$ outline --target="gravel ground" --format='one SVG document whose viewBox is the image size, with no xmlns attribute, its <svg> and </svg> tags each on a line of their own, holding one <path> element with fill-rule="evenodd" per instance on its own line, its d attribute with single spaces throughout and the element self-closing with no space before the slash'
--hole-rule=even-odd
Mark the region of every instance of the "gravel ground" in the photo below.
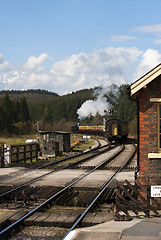
<svg viewBox="0 0 161 240">
<path fill-rule="evenodd" d="M 39 240 L 37 239 L 44 240 L 58 240 L 62 239 L 63 236 L 67 233 L 68 229 L 59 228 L 55 227 L 45 227 L 33 226 L 30 226 L 23 228 L 19 233 L 12 236 L 11 240 L 17 240 L 21 239 L 28 240 Z"/>
</svg>

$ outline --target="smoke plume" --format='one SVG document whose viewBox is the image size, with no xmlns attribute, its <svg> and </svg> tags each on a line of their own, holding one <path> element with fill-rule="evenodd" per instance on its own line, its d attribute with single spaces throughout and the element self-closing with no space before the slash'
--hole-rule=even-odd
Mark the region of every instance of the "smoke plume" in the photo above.
<svg viewBox="0 0 161 240">
<path fill-rule="evenodd" d="M 107 99 L 104 96 L 103 92 L 97 96 L 96 100 L 88 100 L 82 104 L 82 105 L 77 111 L 78 116 L 79 114 L 79 119 L 81 119 L 81 120 L 87 117 L 93 116 L 94 118 L 98 113 L 100 116 L 104 116 L 105 115 L 105 111 L 108 111 L 110 107 L 108 101 L 107 103 Z"/>
</svg>

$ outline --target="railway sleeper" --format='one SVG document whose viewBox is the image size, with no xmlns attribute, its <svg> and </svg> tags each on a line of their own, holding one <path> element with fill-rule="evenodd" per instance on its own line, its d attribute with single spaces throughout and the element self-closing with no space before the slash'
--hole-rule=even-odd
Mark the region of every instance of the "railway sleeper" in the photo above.
<svg viewBox="0 0 161 240">
<path fill-rule="evenodd" d="M 36 226 L 51 227 L 49 226 L 55 227 L 70 228 L 74 223 L 80 216 L 80 213 L 68 212 L 61 212 L 45 213 L 37 212 L 30 217 L 24 221 L 24 225 L 27 226 Z M 113 219 L 113 214 L 112 212 L 110 213 L 87 213 L 87 214 L 82 221 L 81 226 L 84 227 L 93 226 L 93 225 L 102 223 Z"/>
<path fill-rule="evenodd" d="M 58 187 L 44 186 L 46 187 L 41 187 L 40 191 L 38 192 L 40 200 L 41 199 L 47 199 L 51 197 L 51 196 L 55 194 L 62 189 L 62 187 Z"/>
<path fill-rule="evenodd" d="M 67 206 L 74 207 L 83 207 L 88 206 L 91 202 L 96 196 L 98 193 L 98 189 L 94 191 L 79 191 L 72 188 L 69 189 L 71 190 L 67 190 L 60 195 L 53 201 L 52 200 L 52 204 L 57 205 Z"/>
<path fill-rule="evenodd" d="M 98 193 L 98 191 L 79 191 L 79 192 L 75 200 L 76 202 L 77 200 L 77 206 L 82 207 L 88 206 L 93 200 L 96 196 Z"/>
<path fill-rule="evenodd" d="M 89 205 L 97 195 L 99 191 L 99 189 L 92 190 L 88 189 L 82 189 L 80 190 L 71 188 L 70 190 L 66 191 L 59 196 L 53 203 L 58 205 L 74 207 L 85 207 Z M 114 202 L 115 198 L 115 189 L 111 188 L 109 189 L 107 189 L 105 193 L 99 201 L 94 205 L 101 205 L 99 204 L 110 202 L 108 203 Z"/>
<path fill-rule="evenodd" d="M 64 191 L 59 195 L 57 196 L 59 197 L 54 198 L 56 199 L 52 201 L 53 203 L 54 205 L 54 203 L 58 205 L 65 205 L 68 201 L 69 203 L 69 199 L 73 196 L 73 193 L 71 189 L 69 189 L 71 190 L 67 189 Z"/>
<path fill-rule="evenodd" d="M 72 206 L 74 202 L 73 199 L 75 199 L 75 198 L 77 194 L 77 193 L 74 194 L 73 190 L 72 192 L 68 192 L 65 194 L 60 198 L 58 198 L 60 199 L 55 202 L 59 205 Z"/>
<path fill-rule="evenodd" d="M 3 192 L 7 192 L 11 190 L 12 190 L 13 186 L 11 185 L 1 185 L 0 188 L 0 194 L 5 193 Z"/>
</svg>

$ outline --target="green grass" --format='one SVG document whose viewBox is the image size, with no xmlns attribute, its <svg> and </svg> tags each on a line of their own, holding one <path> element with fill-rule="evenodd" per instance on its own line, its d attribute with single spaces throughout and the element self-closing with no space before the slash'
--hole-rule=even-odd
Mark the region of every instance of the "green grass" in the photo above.
<svg viewBox="0 0 161 240">
<path fill-rule="evenodd" d="M 28 136 L 13 137 L 6 138 L 0 137 L 0 144 L 5 144 L 7 145 L 12 144 L 16 144 L 14 145 L 18 144 L 16 145 L 20 144 L 24 144 L 27 139 L 37 139 L 37 136 L 34 135 L 30 136 L 26 135 Z"/>
<path fill-rule="evenodd" d="M 94 140 L 88 140 L 87 142 L 83 143 L 80 142 L 78 145 L 78 146 L 75 147 L 74 150 L 86 151 L 84 150 L 89 149 L 93 146 L 94 142 Z"/>
</svg>

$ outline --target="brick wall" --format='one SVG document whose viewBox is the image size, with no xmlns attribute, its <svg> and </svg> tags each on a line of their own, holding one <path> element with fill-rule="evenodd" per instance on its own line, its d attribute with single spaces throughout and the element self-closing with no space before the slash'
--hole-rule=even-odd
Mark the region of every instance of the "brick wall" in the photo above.
<svg viewBox="0 0 161 240">
<path fill-rule="evenodd" d="M 155 159 L 152 160 L 148 158 L 148 153 L 157 153 L 157 140 L 158 142 L 157 135 L 157 123 L 158 113 L 157 115 L 158 104 L 153 102 L 150 102 L 150 98 L 161 98 L 160 86 L 161 80 L 161 76 L 160 76 L 147 85 L 147 87 L 143 89 L 139 92 L 140 112 L 140 168 L 139 177 L 138 177 L 143 184 L 147 178 L 148 179 L 151 178 L 154 173 L 157 174 L 161 175 L 161 169 L 156 166 L 158 166 L 157 162 L 160 164 L 159 159 L 155 163 Z M 158 185 L 158 180 L 157 183 Z M 161 180 L 160 183 L 161 185 Z"/>
</svg>

